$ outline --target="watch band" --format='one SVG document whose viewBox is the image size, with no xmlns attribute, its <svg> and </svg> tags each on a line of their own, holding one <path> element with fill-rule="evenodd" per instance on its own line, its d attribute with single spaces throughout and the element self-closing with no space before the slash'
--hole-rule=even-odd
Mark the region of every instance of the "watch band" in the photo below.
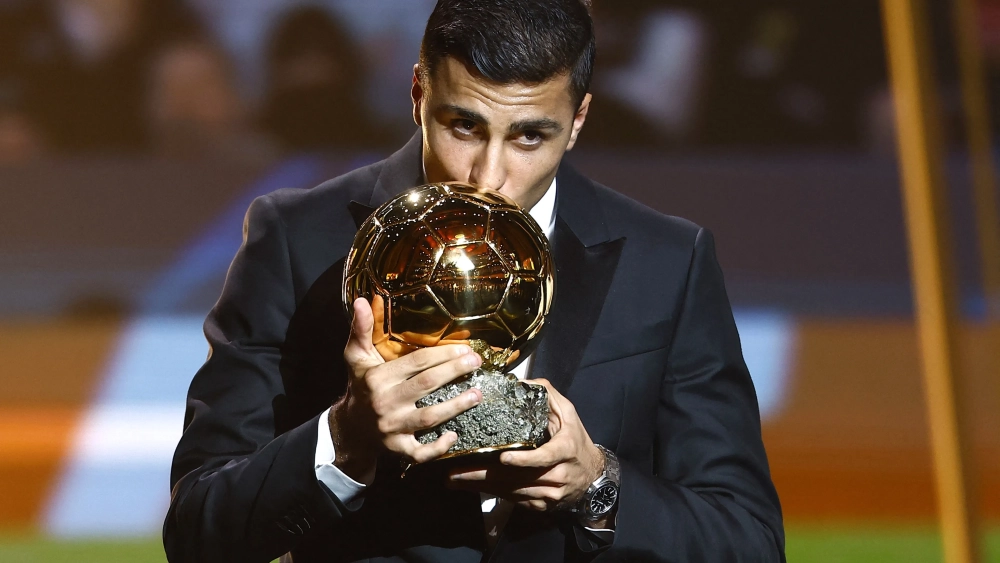
<svg viewBox="0 0 1000 563">
<path fill-rule="evenodd" d="M 616 486 L 620 487 L 621 477 L 621 472 L 620 463 L 615 453 L 600 444 L 595 444 L 595 446 L 601 450 L 604 456 L 605 463 L 604 466 L 604 475 L 614 482 Z"/>
<path fill-rule="evenodd" d="M 601 445 L 594 444 L 601 451 L 604 458 L 604 467 L 601 475 L 590 485 L 581 498 L 577 506 L 572 510 L 583 524 L 599 520 L 610 512 L 617 503 L 621 477 L 620 465 L 617 457 L 613 452 Z"/>
</svg>

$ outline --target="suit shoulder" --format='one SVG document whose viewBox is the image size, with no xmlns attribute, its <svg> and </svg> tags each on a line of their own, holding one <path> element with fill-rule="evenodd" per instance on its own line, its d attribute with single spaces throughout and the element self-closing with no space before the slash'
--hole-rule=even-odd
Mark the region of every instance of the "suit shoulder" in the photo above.
<svg viewBox="0 0 1000 563">
<path fill-rule="evenodd" d="M 693 246 L 699 233 L 703 230 L 701 226 L 687 219 L 662 213 L 608 187 L 596 182 L 592 182 L 597 196 L 601 203 L 611 238 L 625 237 L 630 239 L 641 238 L 648 238 L 655 243 L 669 243 Z"/>
<path fill-rule="evenodd" d="M 301 219 L 319 214 L 328 213 L 332 209 L 344 209 L 349 202 L 354 201 L 367 204 L 371 197 L 384 161 L 380 161 L 351 171 L 331 179 L 311 188 L 281 188 L 264 196 L 271 201 L 276 210 L 286 221 L 297 222 Z"/>
</svg>

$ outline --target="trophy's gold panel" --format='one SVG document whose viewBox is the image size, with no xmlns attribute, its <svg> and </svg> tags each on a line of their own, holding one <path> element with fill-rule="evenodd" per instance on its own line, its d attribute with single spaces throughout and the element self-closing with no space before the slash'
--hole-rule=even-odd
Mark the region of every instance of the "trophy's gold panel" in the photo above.
<svg viewBox="0 0 1000 563">
<path fill-rule="evenodd" d="M 390 340 L 407 346 L 395 349 L 407 352 L 414 346 L 432 346 L 442 341 L 481 339 L 496 349 L 514 353 L 535 336 L 551 306 L 554 285 L 553 272 L 547 240 L 538 225 L 510 199 L 497 192 L 479 191 L 473 186 L 454 183 L 422 186 L 400 195 L 380 207 L 359 230 L 345 267 L 343 298 L 347 307 L 358 297 L 367 297 L 376 309 L 376 336 L 383 344 Z"/>
<path fill-rule="evenodd" d="M 444 250 L 430 284 L 432 290 L 452 316 L 456 318 L 484 316 L 495 312 L 503 300 L 512 276 L 498 255 L 483 240 L 475 243 L 449 246 Z"/>
</svg>

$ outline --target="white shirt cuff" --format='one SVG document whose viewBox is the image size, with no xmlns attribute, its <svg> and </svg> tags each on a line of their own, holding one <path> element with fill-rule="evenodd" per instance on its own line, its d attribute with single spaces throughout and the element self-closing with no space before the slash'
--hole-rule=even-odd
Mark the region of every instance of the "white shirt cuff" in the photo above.
<svg viewBox="0 0 1000 563">
<path fill-rule="evenodd" d="M 615 529 L 594 528 L 583 526 L 585 530 L 589 532 L 602 541 L 611 544 L 615 535 Z M 617 511 L 614 520 L 615 528 L 617 525 Z"/>
<path fill-rule="evenodd" d="M 335 448 L 332 440 L 329 423 L 329 408 L 319 418 L 317 444 L 315 454 L 315 463 L 314 468 L 317 479 L 325 485 L 349 510 L 354 511 L 360 508 L 364 500 L 363 493 L 366 487 L 351 478 L 334 465 L 336 454 Z"/>
</svg>

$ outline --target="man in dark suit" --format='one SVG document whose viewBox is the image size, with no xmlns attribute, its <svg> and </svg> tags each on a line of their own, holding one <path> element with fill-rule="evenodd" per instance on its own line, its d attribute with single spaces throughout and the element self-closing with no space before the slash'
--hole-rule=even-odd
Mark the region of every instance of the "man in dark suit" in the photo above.
<svg viewBox="0 0 1000 563">
<path fill-rule="evenodd" d="M 710 233 L 686 221 L 655 212 L 583 177 L 561 161 L 583 128 L 590 102 L 588 90 L 594 53 L 591 19 L 581 0 L 440 0 L 428 23 L 412 89 L 417 135 L 393 157 L 308 190 L 282 190 L 256 200 L 247 214 L 243 244 L 232 265 L 223 294 L 204 325 L 212 353 L 191 384 L 183 436 L 173 459 L 171 505 L 163 530 L 170 561 L 267 561 L 287 553 L 296 561 L 572 561 L 579 560 L 700 561 L 784 561 L 781 513 L 762 444 L 756 395 L 744 362 Z M 528 360 L 531 377 L 550 386 L 551 441 L 532 451 L 509 452 L 483 467 L 400 475 L 401 462 L 427 462 L 448 451 L 453 433 L 423 446 L 412 435 L 474 406 L 481 396 L 474 390 L 434 407 L 416 409 L 414 400 L 475 368 L 481 360 L 462 344 L 427 348 L 387 362 L 372 346 L 373 310 L 362 298 L 346 316 L 341 298 L 343 264 L 358 225 L 379 205 L 414 185 L 458 179 L 501 191 L 529 210 L 549 236 L 556 266 L 556 298 L 539 348 Z"/>
</svg>

